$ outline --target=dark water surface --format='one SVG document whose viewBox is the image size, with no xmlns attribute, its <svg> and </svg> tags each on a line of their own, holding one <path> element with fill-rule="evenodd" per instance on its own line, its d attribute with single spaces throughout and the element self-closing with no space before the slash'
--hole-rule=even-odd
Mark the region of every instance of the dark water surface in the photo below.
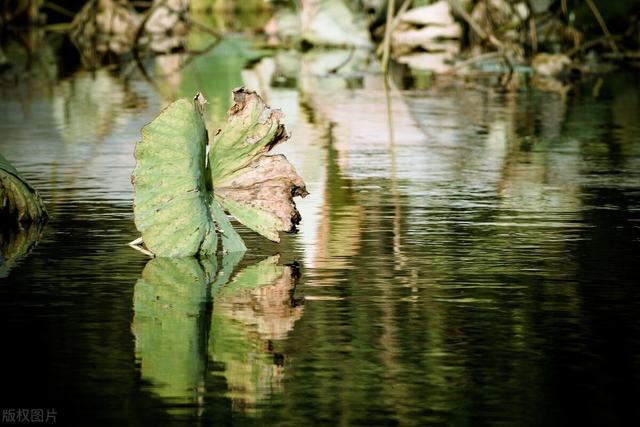
<svg viewBox="0 0 640 427">
<path fill-rule="evenodd" d="M 586 80 L 566 96 L 526 88 L 510 95 L 487 84 L 443 82 L 424 90 L 385 89 L 373 63 L 344 58 L 345 52 L 280 53 L 242 70 L 243 62 L 223 45 L 176 74 L 167 73 L 181 58 L 165 57 L 153 64 L 158 86 L 109 72 L 79 73 L 51 82 L 33 80 L 0 87 L 0 150 L 42 194 L 52 217 L 29 255 L 21 255 L 39 230 L 4 237 L 6 263 L 0 271 L 1 408 L 55 408 L 59 425 L 376 425 L 475 424 L 536 425 L 628 425 L 640 422 L 640 80 L 632 71 Z M 260 90 L 272 106 L 283 108 L 293 138 L 282 149 L 306 180 L 311 195 L 298 203 L 304 219 L 300 231 L 276 246 L 242 228 L 249 251 L 243 258 L 228 256 L 213 260 L 150 260 L 125 245 L 137 236 L 132 217 L 130 173 L 134 166 L 132 151 L 141 127 L 172 99 L 203 89 L 211 104 L 209 120 L 216 126 L 228 105 L 228 91 L 241 83 Z"/>
</svg>

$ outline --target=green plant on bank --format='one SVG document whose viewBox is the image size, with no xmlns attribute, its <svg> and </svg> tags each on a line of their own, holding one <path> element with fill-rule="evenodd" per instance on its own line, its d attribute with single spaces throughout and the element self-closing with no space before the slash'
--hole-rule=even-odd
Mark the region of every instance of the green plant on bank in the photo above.
<svg viewBox="0 0 640 427">
<path fill-rule="evenodd" d="M 137 163 L 132 178 L 135 191 L 134 215 L 136 227 L 141 233 L 146 250 L 159 257 L 209 256 L 217 253 L 219 234 L 226 252 L 244 251 L 246 247 L 226 216 L 225 209 L 246 226 L 273 241 L 280 241 L 278 231 L 293 232 L 300 218 L 292 197 L 307 195 L 304 183 L 293 167 L 283 155 L 266 155 L 274 146 L 288 139 L 282 120 L 282 112 L 268 108 L 258 94 L 241 88 L 233 92 L 234 104 L 229 111 L 227 123 L 210 140 L 202 115 L 206 101 L 200 93 L 195 96 L 193 102 L 183 99 L 174 102 L 149 124 L 142 129 L 142 140 L 138 142 L 135 151 Z"/>
</svg>

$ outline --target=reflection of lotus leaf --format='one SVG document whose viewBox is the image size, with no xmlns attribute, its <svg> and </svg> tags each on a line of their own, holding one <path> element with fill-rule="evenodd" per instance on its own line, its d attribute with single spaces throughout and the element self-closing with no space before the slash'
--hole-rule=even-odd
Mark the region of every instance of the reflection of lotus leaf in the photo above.
<svg viewBox="0 0 640 427">
<path fill-rule="evenodd" d="M 364 20 L 350 9 L 343 0 L 307 0 L 302 2 L 301 15 L 302 38 L 313 45 L 326 46 L 351 46 L 368 47 L 371 43 L 369 34 Z"/>
<path fill-rule="evenodd" d="M 283 372 L 282 360 L 270 349 L 272 340 L 283 339 L 302 314 L 302 306 L 292 306 L 291 294 L 295 286 L 292 267 L 278 265 L 279 256 L 273 256 L 238 273 L 232 282 L 215 292 L 209 346 L 211 359 L 225 364 L 224 374 L 230 389 L 229 394 L 233 401 L 235 409 L 249 411 L 259 402 L 280 389 Z"/>
<path fill-rule="evenodd" d="M 62 81 L 54 87 L 53 110 L 53 116 L 63 140 L 74 151 L 70 154 L 75 157 L 90 155 L 90 146 L 78 143 L 94 137 L 103 138 L 112 133 L 115 128 L 124 124 L 125 118 L 122 112 L 122 106 L 130 104 L 135 101 L 120 81 L 106 70 L 102 69 L 92 73 L 79 73 L 74 79 Z"/>
<path fill-rule="evenodd" d="M 218 299 L 227 295 L 234 295 L 241 291 L 248 289 L 249 290 L 271 283 L 282 276 L 285 266 L 278 265 L 279 258 L 278 254 L 266 259 L 255 265 L 246 268 L 239 272 L 227 286 L 222 286 L 215 294 L 215 298 Z"/>
<path fill-rule="evenodd" d="M 199 261 L 194 258 L 157 258 L 149 261 L 135 287 L 134 306 L 135 314 L 133 328 L 136 338 L 136 353 L 141 362 L 141 371 L 143 378 L 152 382 L 154 392 L 164 398 L 180 403 L 195 402 L 198 396 L 198 390 L 202 382 L 205 369 L 205 305 L 208 298 L 208 286 L 216 271 L 216 258 Z"/>
<path fill-rule="evenodd" d="M 224 373 L 235 403 L 251 403 L 279 388 L 283 369 L 262 336 L 252 333 L 254 323 L 251 319 L 259 319 L 271 314 L 277 322 L 278 314 L 268 310 L 262 313 L 259 306 L 282 305 L 288 332 L 301 314 L 302 307 L 290 308 L 290 296 L 294 285 L 290 267 L 278 265 L 279 256 L 274 256 L 241 271 L 228 283 L 232 271 L 242 257 L 242 253 L 231 253 L 224 256 L 219 270 L 215 258 L 199 260 L 192 258 L 157 258 L 149 261 L 135 287 L 133 329 L 136 339 L 136 355 L 139 360 L 142 379 L 150 384 L 151 390 L 170 405 L 181 407 L 202 406 L 208 352 L 214 360 L 224 363 Z M 247 313 L 251 306 L 241 302 L 251 293 L 258 302 L 255 314 Z M 271 301 L 269 296 L 259 291 L 273 286 L 283 291 L 275 294 L 278 301 Z M 227 308 L 229 303 L 243 306 L 243 312 L 239 317 Z M 207 306 L 214 292 L 214 314 L 209 318 Z"/>
<path fill-rule="evenodd" d="M 40 238 L 43 228 L 42 224 L 30 224 L 22 228 L 13 230 L 4 230 L 0 235 L 0 278 L 8 277 L 10 271 L 20 259 L 27 255 Z"/>
<path fill-rule="evenodd" d="M 0 218 L 3 224 L 10 223 L 31 223 L 40 222 L 47 217 L 45 206 L 36 190 L 31 187 L 19 174 L 17 170 L 0 154 Z"/>
</svg>

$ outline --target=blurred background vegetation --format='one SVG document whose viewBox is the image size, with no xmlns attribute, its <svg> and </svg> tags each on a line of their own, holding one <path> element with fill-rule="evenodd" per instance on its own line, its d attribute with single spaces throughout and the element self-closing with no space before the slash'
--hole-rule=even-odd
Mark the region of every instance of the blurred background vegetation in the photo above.
<svg viewBox="0 0 640 427">
<path fill-rule="evenodd" d="M 527 1 L 264 1 L 57 1 L 4 1 L 1 6 L 0 81 L 1 99 L 0 150 L 42 194 L 52 218 L 46 227 L 26 227 L 19 233 L 2 233 L 2 246 L 0 304 L 9 343 L 3 381 L 10 395 L 57 403 L 83 425 L 96 418 L 148 425 L 179 415 L 222 422 L 233 413 L 294 426 L 312 422 L 331 424 L 411 424 L 437 423 L 616 424 L 637 411 L 639 369 L 638 229 L 639 113 L 638 68 L 608 77 L 609 69 L 638 66 L 638 1 L 535 0 Z M 304 219 L 299 235 L 285 237 L 279 247 L 241 229 L 251 253 L 241 261 L 222 257 L 217 265 L 145 259 L 124 245 L 136 236 L 131 214 L 133 146 L 141 128 L 167 103 L 201 90 L 210 102 L 206 118 L 215 125 L 225 118 L 232 88 L 243 85 L 258 91 L 272 106 L 282 108 L 294 140 L 282 149 L 308 183 L 310 194 L 299 206 Z M 381 76 L 387 34 L 390 90 Z"/>
<path fill-rule="evenodd" d="M 89 68 L 126 61 L 132 56 L 137 61 L 150 55 L 164 55 L 177 52 L 202 52 L 213 37 L 220 40 L 239 33 L 258 35 L 263 47 L 378 47 L 376 53 L 385 61 L 385 49 L 397 62 L 439 73 L 456 73 L 468 68 L 469 59 L 474 66 L 489 60 L 483 70 L 495 69 L 497 62 L 516 72 L 519 65 L 530 65 L 541 74 L 550 75 L 571 69 L 575 72 L 594 69 L 583 65 L 588 60 L 596 60 L 637 62 L 640 57 L 640 0 L 622 0 L 611 2 L 588 0 L 253 0 L 242 1 L 222 0 L 87 0 L 6 0 L 0 8 L 0 30 L 4 39 L 26 28 L 31 29 L 19 39 L 28 56 L 39 50 L 43 31 L 54 40 L 50 48 L 64 56 L 68 67 L 78 62 Z M 20 61 L 21 52 L 4 45 L 0 55 L 0 68 L 5 69 Z M 540 52 L 563 57 L 534 57 Z M 76 45 L 79 55 L 73 53 L 69 45 Z M 54 32 L 68 37 L 51 37 Z"/>
</svg>

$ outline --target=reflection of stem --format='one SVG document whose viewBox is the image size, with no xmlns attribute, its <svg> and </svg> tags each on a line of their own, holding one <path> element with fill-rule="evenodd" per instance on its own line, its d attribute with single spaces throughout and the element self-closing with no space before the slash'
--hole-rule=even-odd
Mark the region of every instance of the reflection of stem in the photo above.
<svg viewBox="0 0 640 427">
<path fill-rule="evenodd" d="M 401 240 L 401 220 L 402 214 L 401 210 L 399 193 L 397 187 L 397 163 L 392 108 L 391 97 L 388 79 L 384 78 L 384 84 L 389 136 L 389 151 L 391 163 L 391 188 L 394 204 L 393 237 L 393 252 L 402 268 L 405 260 L 402 253 Z"/>
<path fill-rule="evenodd" d="M 186 22 L 202 31 L 207 33 L 219 39 L 223 38 L 222 37 L 221 33 L 210 27 L 206 25 L 194 20 L 194 19 L 184 16 L 183 18 Z"/>
<path fill-rule="evenodd" d="M 482 61 L 502 57 L 502 54 L 499 52 L 486 52 L 488 53 L 481 54 L 460 62 L 454 66 L 454 70 L 456 70 L 470 66 Z"/>
<path fill-rule="evenodd" d="M 91 44 L 92 48 L 91 53 L 92 53 L 91 64 L 91 68 L 93 73 L 97 67 L 97 63 L 98 59 L 97 54 L 97 39 L 98 31 L 97 22 L 98 4 L 97 0 L 94 0 L 92 4 L 92 13 L 91 17 L 93 26 L 93 33 L 91 39 Z"/>
<path fill-rule="evenodd" d="M 142 61 L 142 60 L 135 49 L 134 50 L 134 55 L 133 53 L 134 60 L 141 74 L 146 81 L 158 92 L 160 92 L 158 85 L 155 81 L 148 73 Z"/>
<path fill-rule="evenodd" d="M 534 55 L 537 52 L 538 48 L 538 39 L 537 34 L 535 17 L 533 13 L 532 12 L 529 20 L 530 34 L 531 44 L 531 48 Z"/>
<path fill-rule="evenodd" d="M 402 366 L 398 361 L 399 357 L 394 308 L 393 304 L 395 300 L 390 292 L 389 286 L 384 286 L 382 290 L 384 297 L 382 307 L 382 333 L 380 341 L 381 349 L 381 358 L 386 366 L 385 375 L 391 384 L 401 384 L 398 380 L 402 373 Z M 392 103 L 388 78 L 385 76 L 384 81 L 385 104 L 387 113 L 389 152 L 391 164 L 391 189 L 394 206 L 393 229 L 393 248 L 394 258 L 400 265 L 404 264 L 401 249 L 401 213 L 397 183 L 397 165 L 393 119 Z M 403 384 L 394 388 L 393 399 L 394 410 L 399 411 L 404 406 L 397 403 L 406 401 L 409 395 L 406 385 Z M 385 66 L 385 74 L 387 70 Z"/>
<path fill-rule="evenodd" d="M 396 173 L 397 169 L 395 151 L 395 144 L 394 135 L 393 120 L 391 100 L 389 84 L 388 79 L 384 79 L 384 88 L 386 105 L 388 126 L 389 135 L 389 141 L 391 161 L 391 173 L 393 185 L 395 186 Z"/>
<path fill-rule="evenodd" d="M 136 31 L 133 43 L 132 50 L 132 54 L 144 78 L 155 87 L 155 82 L 151 78 L 147 72 L 141 59 L 139 45 L 140 47 L 140 38 L 141 38 L 148 20 L 154 11 L 166 3 L 166 0 L 164 0 L 159 2 L 152 5 L 145 13 L 141 22 Z"/>
<path fill-rule="evenodd" d="M 164 6 L 167 0 L 162 0 L 157 3 L 153 4 L 145 13 L 141 22 L 136 31 L 134 40 L 133 45 L 133 53 L 135 57 L 138 54 L 140 38 L 144 32 L 146 24 L 153 13 L 156 10 L 161 7 Z"/>
<path fill-rule="evenodd" d="M 576 46 L 567 51 L 565 54 L 570 57 L 576 54 L 594 46 L 604 42 L 605 41 L 609 42 L 614 40 L 620 37 L 611 36 L 609 40 L 606 36 L 602 36 L 584 43 Z"/>
</svg>

